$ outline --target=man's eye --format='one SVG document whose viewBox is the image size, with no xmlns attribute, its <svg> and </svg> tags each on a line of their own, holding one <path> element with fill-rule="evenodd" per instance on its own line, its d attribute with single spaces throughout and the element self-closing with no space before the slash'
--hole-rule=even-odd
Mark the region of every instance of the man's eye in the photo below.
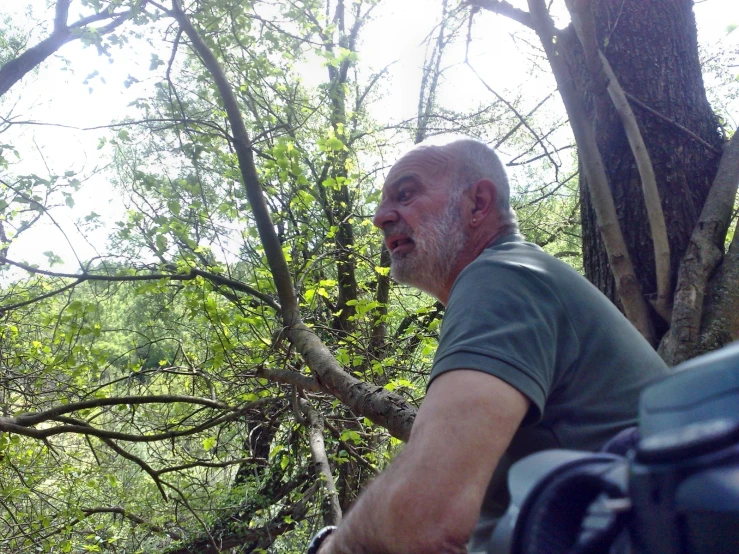
<svg viewBox="0 0 739 554">
<path fill-rule="evenodd" d="M 410 198 L 412 194 L 412 190 L 408 189 L 398 191 L 397 200 L 400 202 L 407 201 L 405 200 L 411 199 Z"/>
</svg>

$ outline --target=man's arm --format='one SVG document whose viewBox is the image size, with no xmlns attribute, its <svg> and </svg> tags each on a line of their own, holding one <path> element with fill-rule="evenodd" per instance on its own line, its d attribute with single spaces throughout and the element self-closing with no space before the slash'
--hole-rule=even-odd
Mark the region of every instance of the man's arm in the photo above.
<svg viewBox="0 0 739 554">
<path fill-rule="evenodd" d="M 486 489 L 495 468 L 528 410 L 529 400 L 516 389 L 494 376 L 478 371 L 461 369 L 440 374 L 433 382 L 417 415 L 408 444 L 389 468 L 368 487 L 336 532 L 331 535 L 320 550 L 320 554 L 365 554 L 466 553 L 466 543 L 474 528 Z"/>
</svg>

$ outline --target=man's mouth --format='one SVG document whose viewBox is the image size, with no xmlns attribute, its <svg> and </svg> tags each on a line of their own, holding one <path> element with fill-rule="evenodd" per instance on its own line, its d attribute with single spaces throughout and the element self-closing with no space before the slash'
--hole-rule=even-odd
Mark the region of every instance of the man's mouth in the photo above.
<svg viewBox="0 0 739 554">
<path fill-rule="evenodd" d="M 385 242 L 388 249 L 391 254 L 400 253 L 408 251 L 414 246 L 414 242 L 409 236 L 405 235 L 393 235 L 386 238 Z"/>
</svg>

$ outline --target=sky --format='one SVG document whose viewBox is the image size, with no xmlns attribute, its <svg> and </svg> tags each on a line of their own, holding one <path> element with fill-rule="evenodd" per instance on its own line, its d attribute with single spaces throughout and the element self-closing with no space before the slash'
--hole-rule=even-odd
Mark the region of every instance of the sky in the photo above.
<svg viewBox="0 0 739 554">
<path fill-rule="evenodd" d="M 56 218 L 72 240 L 79 258 L 87 258 L 105 246 L 105 233 L 101 230 L 90 238 L 92 245 L 80 240 L 71 223 L 75 217 L 81 217 L 93 210 L 111 221 L 122 216 L 122 205 L 109 183 L 110 175 L 100 170 L 107 162 L 105 152 L 97 149 L 100 138 L 111 134 L 106 129 L 79 130 L 103 126 L 130 113 L 129 103 L 137 97 L 147 95 L 162 74 L 149 71 L 152 53 L 158 49 L 166 60 L 168 48 L 154 39 L 155 33 L 149 33 L 153 46 L 144 41 L 135 41 L 123 50 L 113 50 L 111 58 L 100 57 L 93 48 L 83 48 L 78 40 L 66 45 L 34 75 L 10 91 L 0 107 L 6 115 L 10 109 L 18 119 L 54 125 L 16 126 L 0 137 L 0 142 L 13 142 L 23 153 L 22 161 L 11 169 L 17 174 L 49 172 L 59 174 L 71 170 L 88 177 L 75 199 L 75 209 L 61 208 L 55 211 Z M 389 94 L 375 107 L 383 118 L 401 119 L 415 116 L 418 89 L 425 53 L 422 42 L 440 12 L 438 0 L 403 0 L 389 3 L 363 33 L 362 64 L 378 70 L 391 63 Z M 512 34 L 516 28 L 505 18 L 484 12 L 473 29 L 475 40 L 470 51 L 470 62 L 492 88 L 502 93 L 527 79 L 528 62 L 514 45 Z M 739 44 L 739 29 L 726 37 L 727 26 L 732 23 L 739 24 L 739 0 L 704 0 L 695 4 L 700 43 L 710 46 L 721 40 Z M 65 260 L 62 270 L 75 271 L 74 257 L 61 234 L 47 223 L 22 238 L 11 250 L 12 256 L 46 266 L 45 251 L 53 250 Z M 463 47 L 458 47 L 449 57 L 452 63 L 446 78 L 457 86 L 446 88 L 442 102 L 453 102 L 456 107 L 478 102 L 491 95 L 463 63 Z M 45 0 L 0 0 L 0 15 L 8 15 L 20 26 L 32 20 L 25 13 L 26 5 L 32 5 L 36 17 L 51 19 L 52 12 L 44 11 Z M 129 88 L 122 86 L 129 74 L 139 81 Z M 525 8 L 526 0 L 514 0 L 513 4 Z M 324 80 L 323 74 L 315 73 L 316 81 Z M 311 70 L 306 71 L 306 80 L 311 81 Z"/>
</svg>

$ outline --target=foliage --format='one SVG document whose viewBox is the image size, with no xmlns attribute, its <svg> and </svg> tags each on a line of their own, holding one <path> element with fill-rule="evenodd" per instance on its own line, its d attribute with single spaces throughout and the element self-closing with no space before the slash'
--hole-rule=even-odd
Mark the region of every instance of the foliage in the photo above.
<svg viewBox="0 0 739 554">
<path fill-rule="evenodd" d="M 179 12 L 179 3 L 87 1 L 72 3 L 81 17 L 104 22 L 73 34 L 107 58 L 115 48 L 133 57 L 137 36 L 160 35 L 170 48 L 150 57 L 153 92 L 134 101 L 128 116 L 107 129 L 97 154 L 110 164 L 110 179 L 120 200 L 121 217 L 112 222 L 93 212 L 80 218 L 75 232 L 88 239 L 106 233 L 107 251 L 72 268 L 57 252 L 47 248 L 45 267 L 25 263 L 16 249 L 20 236 L 49 221 L 56 234 L 65 233 L 55 216 L 73 210 L 85 178 L 78 172 L 16 172 L 26 153 L 21 143 L 0 145 L 0 237 L 4 276 L 0 293 L 0 550 L 7 552 L 302 552 L 310 535 L 339 507 L 346 510 L 362 486 L 392 458 L 401 442 L 369 416 L 349 406 L 292 334 L 296 329 L 317 336 L 344 373 L 411 412 L 423 397 L 444 307 L 421 294 L 390 283 L 380 236 L 372 231 L 371 216 L 379 197 L 378 179 L 400 148 L 418 138 L 444 132 L 468 132 L 507 150 L 514 183 L 513 203 L 527 238 L 580 269 L 579 173 L 572 140 L 549 78 L 547 94 L 532 100 L 514 89 L 498 95 L 485 83 L 487 97 L 470 109 L 443 105 L 433 83 L 443 82 L 445 47 L 463 41 L 468 12 L 444 4 L 444 16 L 431 31 L 417 118 L 386 121 L 374 106 L 393 90 L 385 69 L 364 65 L 362 33 L 389 5 L 378 0 L 348 2 L 196 0 Z M 249 192 L 241 137 L 215 75 L 178 16 L 191 23 L 215 58 L 237 100 L 257 178 L 271 218 L 265 225 Z M 8 58 L 18 59 L 25 47 L 12 28 L 0 34 Z M 301 322 L 288 325 L 284 282 L 294 291 Z M 324 453 L 310 447 L 317 432 L 325 442 Z M 278 275 L 275 257 L 285 260 L 288 275 Z M 269 233 L 274 233 L 279 252 L 270 251 Z M 21 123 L 8 113 L 5 130 Z"/>
</svg>

